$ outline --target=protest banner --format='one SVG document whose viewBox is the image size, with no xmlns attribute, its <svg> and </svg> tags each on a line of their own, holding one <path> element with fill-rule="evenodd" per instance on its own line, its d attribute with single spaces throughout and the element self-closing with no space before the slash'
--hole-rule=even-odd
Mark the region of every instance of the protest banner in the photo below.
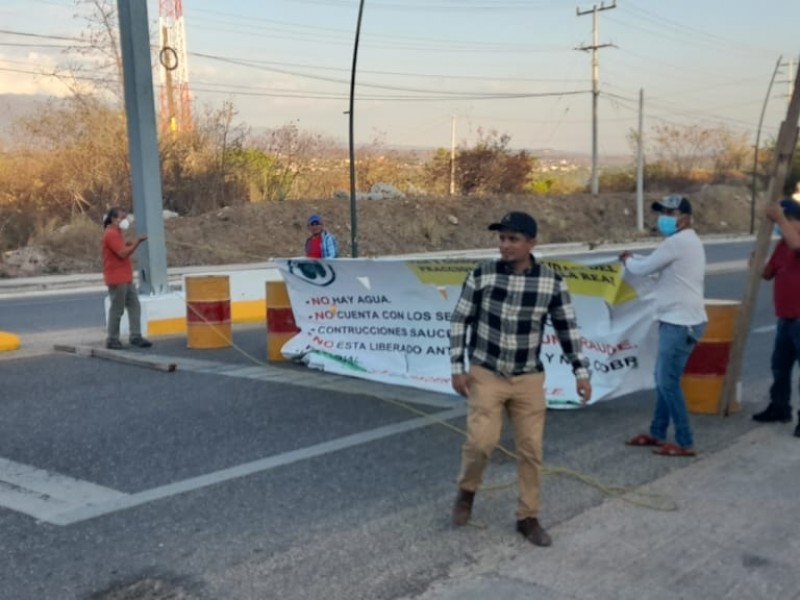
<svg viewBox="0 0 800 600">
<path fill-rule="evenodd" d="M 296 322 L 301 331 L 284 345 L 282 352 L 287 358 L 300 359 L 311 367 L 335 373 L 452 394 L 449 352 L 449 320 L 467 273 L 477 265 L 476 260 L 318 260 L 298 259 L 277 261 L 288 290 Z M 560 260 L 544 260 L 568 283 L 583 341 L 583 350 L 591 365 L 594 403 L 653 386 L 653 373 L 657 344 L 657 331 L 651 279 L 630 277 L 619 263 L 589 264 Z M 544 330 L 540 356 L 546 372 L 546 396 L 549 407 L 568 408 L 580 406 L 570 365 L 562 353 L 555 333 L 548 323 Z"/>
</svg>

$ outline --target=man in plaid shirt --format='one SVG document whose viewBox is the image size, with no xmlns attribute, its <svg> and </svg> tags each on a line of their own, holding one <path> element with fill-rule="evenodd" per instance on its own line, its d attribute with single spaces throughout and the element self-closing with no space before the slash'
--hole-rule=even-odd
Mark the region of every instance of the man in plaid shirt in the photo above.
<svg viewBox="0 0 800 600">
<path fill-rule="evenodd" d="M 571 363 L 577 380 L 577 393 L 585 404 L 591 397 L 590 375 L 585 358 L 581 355 L 581 342 L 567 286 L 557 273 L 535 261 L 532 251 L 536 244 L 537 225 L 532 216 L 523 212 L 510 212 L 500 222 L 489 225 L 489 230 L 498 231 L 501 260 L 481 264 L 467 276 L 451 320 L 451 349 L 452 385 L 456 392 L 468 399 L 467 439 L 463 447 L 458 494 L 453 512 L 453 523 L 460 527 L 470 520 L 475 491 L 480 487 L 488 459 L 499 441 L 502 427 L 502 411 L 506 409 L 513 427 L 518 459 L 519 497 L 517 511 L 517 531 L 535 545 L 550 546 L 551 538 L 538 522 L 539 488 L 546 403 L 544 391 L 544 368 L 539 357 L 545 317 L 549 316 L 565 355 Z M 469 360 L 469 371 L 465 367 L 465 355 Z"/>
</svg>

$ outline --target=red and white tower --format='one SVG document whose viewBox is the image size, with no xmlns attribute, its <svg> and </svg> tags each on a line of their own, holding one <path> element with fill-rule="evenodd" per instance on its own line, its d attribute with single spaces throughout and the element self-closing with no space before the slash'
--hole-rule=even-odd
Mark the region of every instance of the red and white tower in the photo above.
<svg viewBox="0 0 800 600">
<path fill-rule="evenodd" d="M 182 0 L 159 0 L 159 25 L 161 41 L 159 56 L 159 69 L 161 84 L 159 121 L 162 132 L 172 132 L 187 131 L 192 128 L 191 101 L 189 87 L 186 42 Z"/>
</svg>

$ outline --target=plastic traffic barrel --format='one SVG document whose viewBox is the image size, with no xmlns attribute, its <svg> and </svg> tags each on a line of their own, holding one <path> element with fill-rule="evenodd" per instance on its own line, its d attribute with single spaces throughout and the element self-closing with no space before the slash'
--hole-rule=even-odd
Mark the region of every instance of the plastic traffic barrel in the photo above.
<svg viewBox="0 0 800 600">
<path fill-rule="evenodd" d="M 688 361 L 682 377 L 681 382 L 688 410 L 693 413 L 710 414 L 718 414 L 724 379 L 728 364 L 729 354 L 734 335 L 734 330 L 740 302 L 727 300 L 706 299 L 705 305 L 708 316 L 708 321 L 704 334 L 694 349 Z M 740 409 L 737 401 L 731 403 L 730 410 L 734 411 Z"/>
<path fill-rule="evenodd" d="M 300 331 L 296 324 L 285 282 L 281 281 L 267 281 L 266 286 L 266 299 L 267 357 L 268 361 L 282 361 L 286 360 L 281 351 L 282 346 Z"/>
<path fill-rule="evenodd" d="M 230 289 L 229 278 L 226 274 L 222 276 L 187 276 L 185 280 L 186 292 L 187 347 L 199 349 L 229 347 L 232 343 Z"/>
</svg>

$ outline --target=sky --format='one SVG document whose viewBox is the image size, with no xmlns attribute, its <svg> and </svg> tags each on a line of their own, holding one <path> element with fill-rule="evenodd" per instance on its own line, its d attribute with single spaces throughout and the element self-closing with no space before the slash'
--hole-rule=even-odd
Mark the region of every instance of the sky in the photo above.
<svg viewBox="0 0 800 600">
<path fill-rule="evenodd" d="M 592 44 L 592 14 L 576 15 L 594 6 L 562 0 L 365 0 L 356 80 L 355 139 L 361 145 L 377 139 L 390 146 L 449 147 L 453 120 L 458 144 L 474 144 L 480 129 L 510 134 L 512 147 L 591 153 L 591 53 L 578 48 Z M 615 8 L 598 12 L 598 44 L 614 44 L 599 50 L 599 155 L 630 155 L 626 134 L 637 127 L 639 89 L 644 89 L 644 133 L 657 124 L 724 126 L 753 142 L 772 74 L 782 56 L 764 118 L 761 142 L 775 137 L 784 115 L 800 49 L 800 2 L 796 0 L 668 0 L 617 0 Z M 233 101 L 240 121 L 260 130 L 296 121 L 301 129 L 321 133 L 346 142 L 348 131 L 347 107 L 359 0 L 183 0 L 189 80 L 195 111 Z M 76 58 L 63 52 L 86 28 L 86 2 L 70 0 L 3 0 L 0 4 L 0 94 L 69 94 L 62 82 L 46 74 Z M 147 0 L 150 22 L 158 19 L 159 0 Z"/>
</svg>

